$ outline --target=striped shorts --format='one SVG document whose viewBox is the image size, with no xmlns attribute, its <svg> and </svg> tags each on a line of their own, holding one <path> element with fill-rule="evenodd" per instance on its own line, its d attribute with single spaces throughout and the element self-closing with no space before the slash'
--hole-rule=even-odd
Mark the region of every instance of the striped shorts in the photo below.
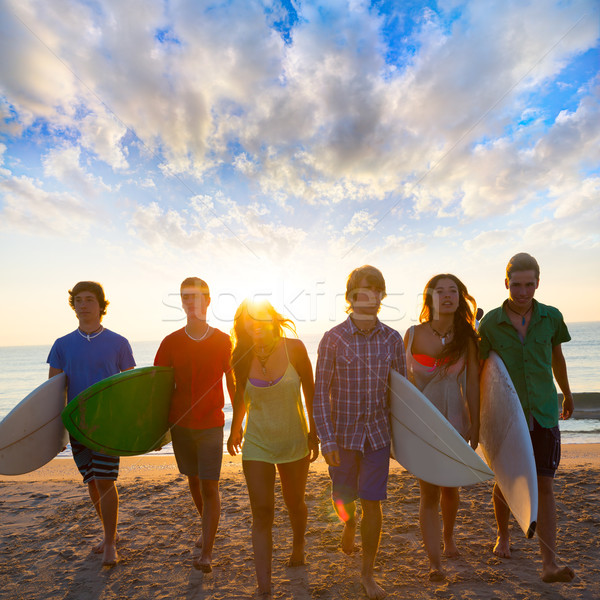
<svg viewBox="0 0 600 600">
<path fill-rule="evenodd" d="M 110 456 L 94 451 L 75 440 L 71 438 L 70 442 L 74 460 L 78 469 L 83 477 L 83 484 L 96 479 L 117 480 L 120 461 L 119 456 Z"/>
</svg>

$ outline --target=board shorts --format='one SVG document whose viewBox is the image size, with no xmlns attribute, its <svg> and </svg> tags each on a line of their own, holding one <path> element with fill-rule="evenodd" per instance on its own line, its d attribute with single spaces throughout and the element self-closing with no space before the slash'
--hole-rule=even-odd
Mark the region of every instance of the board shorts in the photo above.
<svg viewBox="0 0 600 600">
<path fill-rule="evenodd" d="M 77 467 L 83 478 L 83 483 L 86 484 L 93 480 L 100 479 L 117 481 L 120 462 L 120 457 L 102 454 L 89 448 L 72 438 L 70 440 L 73 457 Z"/>
<path fill-rule="evenodd" d="M 533 418 L 533 428 L 530 432 L 536 466 L 537 475 L 553 478 L 559 465 L 561 456 L 561 439 L 559 425 L 551 428 L 544 428 Z"/>
<path fill-rule="evenodd" d="M 200 479 L 218 481 L 220 476 L 223 454 L 223 426 L 206 429 L 195 429 L 185 428 L 174 424 L 171 428 L 171 435 L 174 453 L 180 473 L 189 476 L 196 476 Z"/>
<path fill-rule="evenodd" d="M 377 450 L 369 450 L 361 451 L 339 448 L 340 466 L 329 466 L 329 472 L 332 483 L 332 499 L 335 504 L 349 504 L 358 498 L 368 500 L 378 501 L 387 499 L 387 483 L 389 474 L 390 452 L 390 444 Z"/>
</svg>

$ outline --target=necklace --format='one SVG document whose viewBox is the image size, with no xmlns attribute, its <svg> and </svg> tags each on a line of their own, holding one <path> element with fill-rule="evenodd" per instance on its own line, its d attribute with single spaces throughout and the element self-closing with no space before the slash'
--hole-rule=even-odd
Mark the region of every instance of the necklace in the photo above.
<svg viewBox="0 0 600 600">
<path fill-rule="evenodd" d="M 87 339 L 87 341 L 91 343 L 91 340 L 100 335 L 104 330 L 103 326 L 101 324 L 99 328 L 91 333 L 91 334 L 83 332 L 80 328 L 77 329 L 78 333 L 85 339 Z"/>
<path fill-rule="evenodd" d="M 530 306 L 524 313 L 520 313 L 515 310 L 511 308 L 510 303 L 507 303 L 507 307 L 510 311 L 519 316 L 522 318 L 521 324 L 523 327 L 526 323 L 526 318 L 527 314 L 531 311 L 533 307 L 533 302 Z"/>
<path fill-rule="evenodd" d="M 429 325 L 433 333 L 438 337 L 439 337 L 443 347 L 446 343 L 447 338 L 452 335 L 453 331 L 453 326 L 449 326 L 451 327 L 444 333 L 443 334 L 437 331 L 429 321 Z"/>
<path fill-rule="evenodd" d="M 269 358 L 274 352 L 277 345 L 277 341 L 275 341 L 272 347 L 269 352 L 260 356 L 256 350 L 254 350 L 255 355 L 261 366 L 262 373 L 266 376 L 266 365 Z"/>
<path fill-rule="evenodd" d="M 194 341 L 201 341 L 206 338 L 211 328 L 207 324 L 207 327 L 205 331 L 201 337 L 197 338 L 196 338 L 189 334 L 187 330 L 187 325 L 185 328 L 185 332 L 188 337 Z"/>
<path fill-rule="evenodd" d="M 354 319 L 351 319 L 358 330 L 358 331 L 364 335 L 368 335 L 370 333 L 376 328 L 377 324 L 377 322 L 374 323 L 371 327 L 367 328 L 362 328 L 358 325 Z"/>
</svg>

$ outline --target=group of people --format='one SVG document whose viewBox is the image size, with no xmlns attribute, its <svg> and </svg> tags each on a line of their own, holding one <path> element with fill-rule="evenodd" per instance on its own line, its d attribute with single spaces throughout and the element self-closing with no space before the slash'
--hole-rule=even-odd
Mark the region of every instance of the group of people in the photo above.
<svg viewBox="0 0 600 600">
<path fill-rule="evenodd" d="M 552 481 L 560 459 L 559 417 L 570 418 L 574 407 L 561 345 L 571 339 L 560 312 L 533 299 L 539 283 L 539 266 L 534 258 L 522 252 L 509 260 L 504 281 L 509 294 L 502 306 L 488 313 L 476 327 L 476 302 L 456 275 L 438 274 L 425 285 L 420 321 L 403 336 L 377 318 L 386 289 L 383 273 L 371 266 L 358 267 L 348 276 L 346 290 L 348 319 L 326 332 L 319 345 L 315 376 L 304 344 L 297 338 L 294 323 L 277 312 L 270 303 L 244 301 L 236 312 L 231 337 L 208 324 L 207 311 L 211 300 L 208 284 L 195 276 L 183 280 L 180 291 L 187 324 L 161 341 L 154 365 L 173 367 L 175 381 L 169 416 L 174 453 L 180 472 L 187 476 L 191 495 L 202 522 L 201 534 L 194 544 L 201 550 L 192 564 L 203 573 L 212 571 L 212 553 L 220 515 L 219 480 L 223 453 L 224 403 L 223 377 L 234 409 L 227 446 L 230 455 L 241 454 L 252 514 L 252 542 L 259 595 L 271 595 L 272 532 L 277 471 L 293 534 L 289 567 L 305 565 L 305 534 L 308 516 L 305 495 L 309 466 L 321 452 L 330 470 L 333 505 L 343 524 L 340 549 L 349 555 L 356 551 L 355 536 L 359 523 L 357 504 L 360 500 L 361 582 L 369 599 L 379 599 L 387 595 L 373 577 L 382 526 L 382 501 L 386 499 L 391 443 L 388 381 L 393 368 L 421 390 L 475 450 L 479 441 L 479 369 L 492 350 L 501 356 L 516 387 L 529 428 L 536 462 L 539 497 L 538 534 L 542 560 L 542 579 L 547 582 L 573 580 L 573 569 L 559 566 L 556 557 L 556 513 Z M 68 293 L 79 322 L 78 329 L 56 341 L 48 358 L 51 377 L 63 371 L 68 375 L 68 400 L 96 381 L 136 366 L 128 340 L 102 327 L 101 321 L 108 305 L 101 285 L 94 282 L 80 282 Z M 94 452 L 72 439 L 73 455 L 103 527 L 105 539 L 95 548 L 107 566 L 117 564 L 118 476 L 119 458 Z M 420 528 L 430 565 L 429 580 L 444 580 L 442 556 L 451 558 L 460 554 L 453 536 L 460 491 L 420 481 Z M 498 534 L 494 554 L 510 559 L 509 510 L 496 484 L 493 495 Z M 565 395 L 560 416 L 553 376 Z"/>
</svg>

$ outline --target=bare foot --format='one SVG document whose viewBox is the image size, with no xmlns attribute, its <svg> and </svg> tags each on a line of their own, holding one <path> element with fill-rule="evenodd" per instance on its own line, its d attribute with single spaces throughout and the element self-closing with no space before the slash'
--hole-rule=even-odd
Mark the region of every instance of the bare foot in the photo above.
<svg viewBox="0 0 600 600">
<path fill-rule="evenodd" d="M 272 594 L 271 590 L 266 591 L 262 591 L 259 587 L 255 593 L 255 597 L 261 599 L 265 599 L 272 598 Z"/>
<path fill-rule="evenodd" d="M 368 598 L 371 600 L 380 600 L 386 597 L 387 593 L 376 583 L 372 575 L 361 575 L 361 582 L 364 588 Z"/>
<path fill-rule="evenodd" d="M 297 567 L 306 565 L 304 552 L 302 549 L 300 552 L 293 551 L 287 563 L 287 567 Z"/>
<path fill-rule="evenodd" d="M 444 542 L 443 556 L 447 558 L 456 558 L 460 556 L 460 553 L 453 539 Z"/>
<path fill-rule="evenodd" d="M 493 553 L 497 556 L 501 558 L 507 558 L 507 559 L 511 558 L 511 554 L 509 540 L 498 537 L 495 545 L 493 549 Z"/>
<path fill-rule="evenodd" d="M 559 567 L 556 565 L 552 565 L 554 566 L 543 569 L 542 576 L 542 580 L 547 583 L 560 582 L 570 582 L 574 579 L 575 575 L 574 570 L 569 567 Z"/>
<path fill-rule="evenodd" d="M 202 548 L 203 544 L 202 535 L 201 533 L 200 535 L 196 541 L 195 543 L 195 547 L 200 548 Z"/>
<path fill-rule="evenodd" d="M 349 555 L 353 554 L 355 550 L 355 546 L 354 542 L 356 529 L 356 520 L 350 520 L 345 523 L 342 535 L 341 546 L 343 552 Z"/>
<path fill-rule="evenodd" d="M 445 580 L 446 576 L 444 572 L 438 569 L 431 569 L 428 576 L 430 582 L 440 582 Z"/>
<path fill-rule="evenodd" d="M 103 558 L 103 566 L 111 567 L 115 566 L 118 562 L 119 558 L 117 553 L 115 544 L 110 544 L 104 543 Z"/>
<path fill-rule="evenodd" d="M 203 557 L 193 558 L 193 567 L 199 570 L 204 573 L 212 573 L 212 567 L 210 561 Z"/>
<path fill-rule="evenodd" d="M 97 554 L 99 554 L 103 553 L 104 549 L 104 538 L 103 540 L 93 547 L 93 552 Z M 119 541 L 120 537 L 118 533 L 116 533 L 115 539 L 115 543 Z"/>
</svg>

